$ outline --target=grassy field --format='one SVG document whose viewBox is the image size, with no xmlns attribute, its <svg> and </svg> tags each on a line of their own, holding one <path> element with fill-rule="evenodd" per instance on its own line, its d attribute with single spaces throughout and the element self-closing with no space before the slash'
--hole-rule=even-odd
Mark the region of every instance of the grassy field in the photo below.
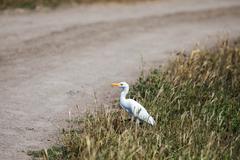
<svg viewBox="0 0 240 160">
<path fill-rule="evenodd" d="M 145 1 L 143 0 L 0 0 L 0 9 L 15 8 L 36 9 L 35 8 L 38 6 L 44 6 L 54 8 L 60 5 L 64 4 L 68 4 L 85 3 L 89 3 L 106 2 L 132 2 Z"/>
<path fill-rule="evenodd" d="M 72 160 L 83 159 L 114 159 L 118 160 L 129 159 L 240 159 L 240 71 L 240 43 L 235 43 L 231 45 L 226 41 L 214 49 L 209 50 L 194 50 L 187 56 L 183 53 L 180 54 L 163 69 L 159 69 L 153 70 L 147 77 L 141 76 L 136 84 L 132 86 L 129 97 L 134 98 L 142 103 L 156 120 L 157 124 L 155 127 L 145 124 L 138 126 L 133 122 L 128 120 L 128 115 L 120 109 L 116 111 L 106 112 L 100 112 L 93 115 L 89 114 L 86 118 L 71 122 L 75 127 L 64 130 L 60 138 L 59 144 L 49 149 L 36 152 L 29 152 L 34 158 L 41 157 L 45 159 L 68 159 Z"/>
</svg>

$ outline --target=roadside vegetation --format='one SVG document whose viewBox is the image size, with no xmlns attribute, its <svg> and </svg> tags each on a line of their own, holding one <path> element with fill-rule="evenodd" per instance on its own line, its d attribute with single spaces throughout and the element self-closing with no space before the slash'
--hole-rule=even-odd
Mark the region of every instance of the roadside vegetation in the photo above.
<svg viewBox="0 0 240 160">
<path fill-rule="evenodd" d="M 80 4 L 84 3 L 87 4 L 91 3 L 108 2 L 119 2 L 117 3 L 126 2 L 132 2 L 145 1 L 143 0 L 0 0 L 0 9 L 17 8 L 34 9 L 38 7 L 38 6 L 42 6 L 47 7 L 54 8 L 60 5 L 67 4 Z"/>
<path fill-rule="evenodd" d="M 128 120 L 128 115 L 120 109 L 116 111 L 107 112 L 103 111 L 93 114 L 89 114 L 86 118 L 70 122 L 74 127 L 65 130 L 61 133 L 59 144 L 47 150 L 29 153 L 35 158 L 41 157 L 45 159 L 68 159 L 72 160 L 83 159 L 117 159 L 121 160 L 126 159 L 240 159 L 240 56 L 240 47 L 239 42 L 230 45 L 225 41 L 215 49 L 207 50 L 201 50 L 197 49 L 188 54 L 182 53 L 178 54 L 175 60 L 171 61 L 166 67 L 154 70 L 146 77 L 142 75 L 136 84 L 132 86 L 130 96 L 141 102 L 153 116 L 157 120 L 157 125 L 153 127 L 146 124 L 138 125 L 134 122 Z"/>
</svg>

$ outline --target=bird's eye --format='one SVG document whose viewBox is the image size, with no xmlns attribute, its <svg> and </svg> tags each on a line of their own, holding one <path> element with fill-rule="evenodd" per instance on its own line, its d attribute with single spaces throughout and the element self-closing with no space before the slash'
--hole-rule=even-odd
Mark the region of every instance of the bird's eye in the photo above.
<svg viewBox="0 0 240 160">
<path fill-rule="evenodd" d="M 119 84 L 122 86 L 123 86 L 123 84 Z"/>
</svg>

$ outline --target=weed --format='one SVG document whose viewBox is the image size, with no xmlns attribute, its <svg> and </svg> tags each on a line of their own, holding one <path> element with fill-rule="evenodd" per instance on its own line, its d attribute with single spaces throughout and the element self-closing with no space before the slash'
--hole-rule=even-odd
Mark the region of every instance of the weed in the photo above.
<svg viewBox="0 0 240 160">
<path fill-rule="evenodd" d="M 33 9 L 34 9 L 38 6 L 43 6 L 47 7 L 54 8 L 58 7 L 59 5 L 66 4 L 74 4 L 72 3 L 80 4 L 100 3 L 102 2 L 105 3 L 113 2 L 117 2 L 121 3 L 122 2 L 129 3 L 134 2 L 143 1 L 145 0 L 0 0 L 0 9 L 15 8 Z"/>
<path fill-rule="evenodd" d="M 142 103 L 156 120 L 158 124 L 154 127 L 146 124 L 139 126 L 133 122 L 128 120 L 128 116 L 124 111 L 120 110 L 112 112 L 100 112 L 93 115 L 89 114 L 84 120 L 84 122 L 80 122 L 81 126 L 64 132 L 61 136 L 61 142 L 62 148 L 53 154 L 49 150 L 47 151 L 49 159 L 68 159 L 72 160 L 81 159 L 184 159 L 239 159 L 240 151 L 240 97 L 239 93 L 240 89 L 240 49 L 238 43 L 232 46 L 226 42 L 211 51 L 194 50 L 188 57 L 184 54 L 180 54 L 163 70 L 155 69 L 146 77 L 141 76 L 138 81 L 130 90 L 130 96 Z M 42 151 L 42 155 L 47 154 Z"/>
</svg>

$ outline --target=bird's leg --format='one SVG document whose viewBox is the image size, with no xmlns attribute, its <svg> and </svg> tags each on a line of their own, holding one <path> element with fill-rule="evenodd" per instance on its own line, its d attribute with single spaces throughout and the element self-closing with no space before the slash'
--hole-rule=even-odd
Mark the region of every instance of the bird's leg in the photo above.
<svg viewBox="0 0 240 160">
<path fill-rule="evenodd" d="M 140 120 L 138 119 L 136 119 L 136 125 L 139 126 L 140 122 Z"/>
<path fill-rule="evenodd" d="M 136 124 L 139 126 L 143 125 L 143 121 L 139 119 L 136 118 Z"/>
<path fill-rule="evenodd" d="M 129 115 L 127 119 L 124 120 L 126 121 L 133 121 L 133 116 Z"/>
<path fill-rule="evenodd" d="M 131 122 L 133 122 L 135 118 L 134 116 L 131 116 Z"/>
<path fill-rule="evenodd" d="M 132 117 L 129 113 L 128 115 L 128 121 L 131 121 L 131 117 Z"/>
</svg>

